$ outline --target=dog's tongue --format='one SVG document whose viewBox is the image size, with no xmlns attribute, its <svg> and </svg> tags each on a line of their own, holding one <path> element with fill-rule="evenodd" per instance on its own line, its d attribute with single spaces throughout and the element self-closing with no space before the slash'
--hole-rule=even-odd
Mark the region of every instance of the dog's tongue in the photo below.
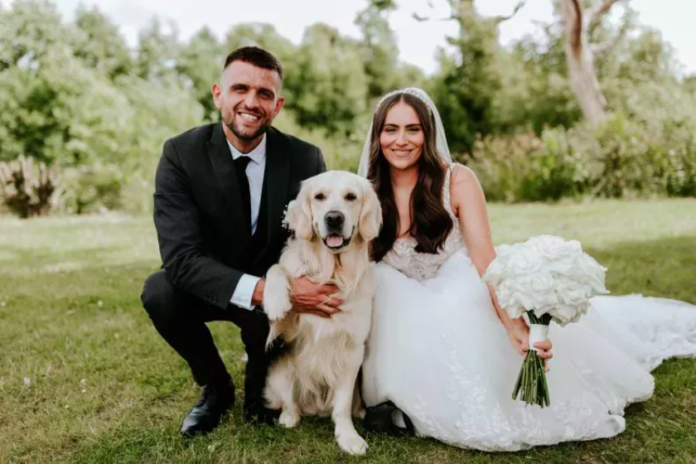
<svg viewBox="0 0 696 464">
<path fill-rule="evenodd" d="M 330 247 L 334 248 L 342 246 L 344 240 L 343 237 L 336 235 L 332 235 L 327 238 L 327 245 Z"/>
</svg>

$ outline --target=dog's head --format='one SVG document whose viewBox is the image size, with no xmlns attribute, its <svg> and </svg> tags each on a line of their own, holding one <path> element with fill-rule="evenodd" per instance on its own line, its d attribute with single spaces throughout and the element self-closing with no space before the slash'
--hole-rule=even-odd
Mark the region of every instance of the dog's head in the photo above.
<svg viewBox="0 0 696 464">
<path fill-rule="evenodd" d="M 380 203 L 369 181 L 352 173 L 339 171 L 330 171 L 311 178 L 303 182 L 297 199 L 291 202 L 288 209 L 288 227 L 294 231 L 297 238 L 303 240 L 321 240 L 326 247 L 336 254 L 346 250 L 354 240 L 368 242 L 378 236 L 382 221 L 382 215 Z"/>
</svg>

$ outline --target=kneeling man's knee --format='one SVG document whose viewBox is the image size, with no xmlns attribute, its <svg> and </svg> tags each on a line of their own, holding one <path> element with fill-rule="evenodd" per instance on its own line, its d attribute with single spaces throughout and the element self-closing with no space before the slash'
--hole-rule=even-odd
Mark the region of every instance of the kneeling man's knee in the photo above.
<svg viewBox="0 0 696 464">
<path fill-rule="evenodd" d="M 177 292 L 166 274 L 165 270 L 161 269 L 148 277 L 145 281 L 141 296 L 141 300 L 145 309 L 152 318 L 158 318 L 167 313 L 170 313 L 177 302 Z"/>
</svg>

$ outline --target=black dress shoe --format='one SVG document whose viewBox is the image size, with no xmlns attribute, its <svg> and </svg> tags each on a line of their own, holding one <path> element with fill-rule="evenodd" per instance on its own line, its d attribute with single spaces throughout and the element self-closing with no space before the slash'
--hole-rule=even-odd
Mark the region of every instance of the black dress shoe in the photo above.
<svg viewBox="0 0 696 464">
<path fill-rule="evenodd" d="M 202 393 L 200 399 L 183 420 L 180 432 L 183 437 L 188 438 L 198 435 L 204 435 L 212 431 L 219 425 L 221 418 L 233 405 L 235 401 L 235 392 L 233 383 L 228 381 L 223 383 L 207 385 L 202 388 Z"/>
<path fill-rule="evenodd" d="M 366 413 L 363 422 L 363 426 L 367 431 L 372 432 L 384 433 L 397 436 L 402 435 L 415 435 L 415 428 L 412 422 L 408 416 L 397 408 L 393 402 L 388 401 L 375 406 L 366 408 Z M 405 424 L 406 428 L 397 426 L 394 422 L 394 413 L 401 413 Z"/>
</svg>

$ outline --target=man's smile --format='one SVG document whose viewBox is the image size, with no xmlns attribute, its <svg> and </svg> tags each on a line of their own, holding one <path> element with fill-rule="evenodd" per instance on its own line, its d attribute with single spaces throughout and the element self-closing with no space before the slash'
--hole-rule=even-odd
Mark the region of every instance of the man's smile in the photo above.
<svg viewBox="0 0 696 464">
<path fill-rule="evenodd" d="M 261 120 L 261 116 L 256 114 L 244 111 L 238 111 L 237 113 L 244 121 L 253 123 L 257 122 Z"/>
</svg>

